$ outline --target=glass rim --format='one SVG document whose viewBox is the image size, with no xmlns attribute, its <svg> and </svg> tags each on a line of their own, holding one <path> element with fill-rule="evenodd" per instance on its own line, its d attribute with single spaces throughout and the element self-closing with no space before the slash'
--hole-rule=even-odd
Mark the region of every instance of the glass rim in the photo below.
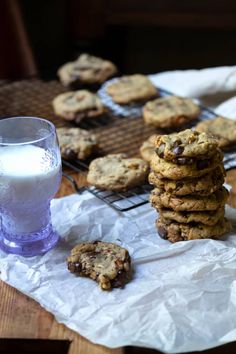
<svg viewBox="0 0 236 354">
<path fill-rule="evenodd" d="M 46 122 L 49 126 L 51 131 L 49 131 L 47 135 L 44 137 L 37 139 L 31 140 L 26 142 L 14 143 L 8 142 L 10 143 L 5 143 L 1 142 L 1 135 L 0 138 L 0 146 L 26 145 L 31 144 L 37 143 L 41 141 L 45 140 L 51 136 L 52 136 L 53 133 L 56 133 L 56 128 L 54 124 L 50 121 L 44 118 L 32 116 L 14 116 L 12 117 L 8 117 L 0 119 L 0 127 L 2 122 L 10 120 L 17 120 L 26 118 L 27 119 L 42 121 Z"/>
</svg>

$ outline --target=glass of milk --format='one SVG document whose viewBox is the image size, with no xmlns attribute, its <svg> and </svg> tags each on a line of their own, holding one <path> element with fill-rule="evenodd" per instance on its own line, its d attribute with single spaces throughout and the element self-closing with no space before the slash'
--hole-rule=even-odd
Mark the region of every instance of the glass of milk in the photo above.
<svg viewBox="0 0 236 354">
<path fill-rule="evenodd" d="M 54 247 L 57 242 L 59 237 L 52 227 L 50 209 L 50 202 L 58 190 L 61 182 L 61 157 L 54 125 L 50 122 L 44 119 L 32 117 L 15 117 L 0 120 L 0 248 L 8 253 L 13 253 L 25 256 L 32 256 L 42 254 Z"/>
</svg>

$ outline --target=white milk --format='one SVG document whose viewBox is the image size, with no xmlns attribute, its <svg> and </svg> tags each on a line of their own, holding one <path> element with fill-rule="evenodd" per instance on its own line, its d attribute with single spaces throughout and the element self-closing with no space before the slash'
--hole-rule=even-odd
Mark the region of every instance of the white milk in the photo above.
<svg viewBox="0 0 236 354">
<path fill-rule="evenodd" d="M 14 233 L 23 232 L 33 232 L 43 226 L 44 226 L 47 218 L 44 214 L 44 210 L 57 191 L 59 186 L 61 175 L 60 176 L 61 163 L 58 157 L 47 151 L 42 148 L 32 145 L 11 145 L 13 146 L 0 147 L 0 206 L 3 210 L 3 224 L 4 218 L 8 218 L 7 223 L 12 228 Z M 22 221 L 25 214 L 25 225 Z M 30 226 L 27 220 L 27 216 L 30 221 Z M 32 215 L 34 215 L 34 219 L 32 222 Z"/>
</svg>

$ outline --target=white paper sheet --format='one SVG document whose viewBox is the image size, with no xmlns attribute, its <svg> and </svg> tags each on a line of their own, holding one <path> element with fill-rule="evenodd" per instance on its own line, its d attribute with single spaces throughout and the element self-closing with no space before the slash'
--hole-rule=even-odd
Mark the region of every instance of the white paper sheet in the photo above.
<svg viewBox="0 0 236 354">
<path fill-rule="evenodd" d="M 92 341 L 110 347 L 117 347 L 131 345 L 154 348 L 167 352 L 184 352 L 214 347 L 236 339 L 236 237 L 231 233 L 223 241 L 201 240 L 172 244 L 158 237 L 155 227 L 156 211 L 148 204 L 127 213 L 120 214 L 87 192 L 82 195 L 74 195 L 52 201 L 52 214 L 53 222 L 62 239 L 56 248 L 43 256 L 28 258 L 0 253 L 0 267 L 2 280 L 33 298 L 49 311 L 55 315 L 56 319 Z M 109 292 L 102 291 L 95 282 L 87 278 L 76 277 L 67 270 L 66 260 L 71 248 L 79 242 L 97 240 L 96 239 L 115 242 L 127 248 L 131 255 L 134 268 L 133 280 L 122 289 L 115 289 Z M 227 207 L 227 215 L 236 219 L 234 210 Z"/>
</svg>

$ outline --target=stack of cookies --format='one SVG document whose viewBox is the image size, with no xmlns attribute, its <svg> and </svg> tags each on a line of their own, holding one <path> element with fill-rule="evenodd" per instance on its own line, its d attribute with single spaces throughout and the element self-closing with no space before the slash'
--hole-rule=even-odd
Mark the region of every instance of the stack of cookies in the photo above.
<svg viewBox="0 0 236 354">
<path fill-rule="evenodd" d="M 150 200 L 153 207 L 157 209 L 159 213 L 159 217 L 157 221 L 157 228 L 160 236 L 172 242 L 187 240 L 209 238 L 218 239 L 231 229 L 228 220 L 224 217 L 225 212 L 224 208 L 228 195 L 228 191 L 223 186 L 225 173 L 222 161 L 223 155 L 219 149 L 217 139 L 205 133 L 201 133 L 188 129 L 178 133 L 167 135 L 158 136 L 155 145 L 156 149 L 151 161 L 151 172 L 149 176 L 149 182 L 155 186 L 151 194 Z"/>
</svg>

